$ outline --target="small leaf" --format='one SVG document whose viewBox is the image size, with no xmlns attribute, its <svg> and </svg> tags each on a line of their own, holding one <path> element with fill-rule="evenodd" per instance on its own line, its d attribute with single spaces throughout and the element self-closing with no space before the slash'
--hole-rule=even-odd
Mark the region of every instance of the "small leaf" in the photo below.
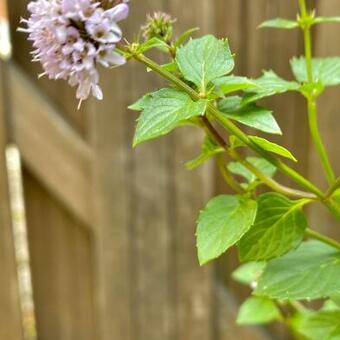
<svg viewBox="0 0 340 340">
<path fill-rule="evenodd" d="M 298 91 L 301 85 L 294 81 L 287 81 L 281 78 L 272 71 L 266 71 L 262 77 L 258 78 L 255 82 L 258 86 L 254 89 L 247 90 L 248 94 L 243 98 L 243 105 L 248 103 L 257 101 L 264 98 L 278 94 L 281 94 L 290 91 Z"/>
<path fill-rule="evenodd" d="M 154 37 L 141 44 L 139 48 L 140 53 L 144 53 L 149 50 L 155 48 L 169 48 L 168 44 L 166 43 L 162 40 L 156 37 Z"/>
<path fill-rule="evenodd" d="M 259 27 L 260 28 L 268 28 L 287 29 L 291 29 L 298 28 L 299 26 L 298 22 L 281 18 L 277 18 L 269 20 L 268 20 L 262 23 Z"/>
<path fill-rule="evenodd" d="M 285 148 L 277 144 L 271 142 L 263 138 L 262 138 L 255 136 L 249 136 L 249 139 L 257 145 L 261 147 L 261 148 L 265 150 L 287 158 L 297 162 L 297 160 L 292 154 L 292 153 Z"/>
<path fill-rule="evenodd" d="M 245 106 L 241 106 L 242 98 L 237 96 L 232 96 L 221 100 L 218 104 L 218 107 L 220 111 L 225 113 L 227 117 L 243 124 L 254 128 L 264 132 L 275 134 L 283 134 L 278 124 L 273 116 L 271 111 L 258 106 L 253 103 Z"/>
<path fill-rule="evenodd" d="M 209 137 L 206 137 L 203 144 L 201 153 L 197 158 L 186 163 L 186 167 L 190 170 L 193 170 L 212 157 L 217 154 L 225 152 L 225 149 L 216 145 Z"/>
<path fill-rule="evenodd" d="M 238 267 L 231 275 L 234 280 L 243 284 L 247 285 L 251 285 L 255 282 L 257 282 L 259 278 L 262 274 L 265 268 L 266 264 L 266 262 L 248 262 Z"/>
<path fill-rule="evenodd" d="M 182 34 L 180 36 L 177 40 L 175 44 L 175 47 L 179 47 L 183 44 L 189 39 L 192 34 L 200 30 L 198 29 L 200 28 L 195 27 L 197 28 L 192 28 L 186 31 Z"/>
<path fill-rule="evenodd" d="M 327 23 L 340 23 L 340 16 L 326 17 L 325 17 L 319 16 L 321 17 L 317 17 L 314 19 L 314 23 L 316 24 Z"/>
<path fill-rule="evenodd" d="M 297 201 L 293 201 L 280 194 L 274 193 L 267 193 L 262 195 L 258 199 L 258 213 L 254 225 L 249 231 L 241 240 L 239 244 L 239 253 L 241 261 L 257 261 L 266 260 L 281 256 L 298 247 L 303 240 L 305 230 L 307 226 L 307 221 L 301 207 L 307 202 L 302 200 Z"/>
<path fill-rule="evenodd" d="M 237 323 L 240 325 L 247 325 L 266 324 L 281 319 L 281 315 L 279 310 L 273 301 L 267 298 L 251 296 L 241 305 L 237 318 Z"/>
<path fill-rule="evenodd" d="M 241 77 L 232 75 L 230 76 L 225 76 L 217 79 L 213 81 L 213 83 L 222 93 L 223 94 L 227 94 L 238 91 L 252 88 L 256 88 L 257 86 L 255 82 L 245 77 Z"/>
<path fill-rule="evenodd" d="M 231 247 L 237 243 L 240 239 L 250 228 L 255 220 L 257 208 L 256 201 L 238 196 L 224 195 L 215 197 L 211 200 L 203 211 L 202 210 L 199 216 L 197 230 L 196 234 L 197 238 L 198 257 L 201 265 L 202 265 L 218 257 Z"/>
<path fill-rule="evenodd" d="M 229 140 L 230 146 L 232 149 L 236 149 L 237 148 L 246 146 L 242 141 L 235 136 L 234 135 L 230 135 Z"/>
<path fill-rule="evenodd" d="M 269 262 L 263 274 L 260 278 L 255 293 L 259 295 L 275 299 L 290 300 L 310 300 L 328 297 L 340 291 L 340 252 L 334 248 L 318 241 L 309 241 L 303 243 L 297 250 L 293 251 L 282 257 Z"/>
<path fill-rule="evenodd" d="M 296 331 L 309 339 L 314 340 L 319 340 L 323 339 L 328 340 L 340 340 L 340 311 L 329 311 L 323 311 L 304 313 L 301 314 L 293 320 L 293 326 Z"/>
<path fill-rule="evenodd" d="M 187 120 L 196 116 L 203 115 L 208 101 L 202 100 L 195 102 L 186 94 L 178 90 L 172 89 L 162 89 L 150 95 L 151 97 L 143 100 L 134 107 L 141 107 L 144 109 L 138 120 L 134 141 L 134 146 L 148 140 L 167 134 Z"/>
<path fill-rule="evenodd" d="M 328 86 L 340 85 L 340 57 L 329 57 L 327 58 L 315 58 L 312 60 L 313 70 L 313 74 L 314 82 L 320 81 L 323 85 Z M 296 78 L 299 82 L 307 82 L 308 78 L 307 75 L 305 57 L 296 58 L 291 59 L 291 66 L 294 74 Z"/>
<path fill-rule="evenodd" d="M 211 35 L 208 35 L 201 38 L 192 40 L 186 45 L 178 50 L 176 60 L 180 70 L 186 79 L 194 83 L 200 90 L 205 90 L 207 85 L 212 81 L 231 72 L 234 67 L 234 60 L 231 54 L 228 43 L 227 41 L 219 40 L 215 37 Z"/>
<path fill-rule="evenodd" d="M 276 171 L 277 170 L 275 166 L 274 166 L 266 160 L 262 158 L 253 157 L 249 157 L 245 159 L 268 177 L 273 177 Z M 248 170 L 245 166 L 238 162 L 230 162 L 228 165 L 228 170 L 232 173 L 243 177 L 250 183 L 254 182 L 258 178 L 252 172 Z"/>
</svg>

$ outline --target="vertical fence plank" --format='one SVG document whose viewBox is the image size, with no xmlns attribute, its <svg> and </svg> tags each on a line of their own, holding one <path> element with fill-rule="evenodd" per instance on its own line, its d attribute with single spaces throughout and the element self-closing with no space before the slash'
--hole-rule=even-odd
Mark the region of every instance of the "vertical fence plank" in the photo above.
<svg viewBox="0 0 340 340">
<path fill-rule="evenodd" d="M 212 292 L 213 276 L 213 265 L 199 267 L 195 242 L 195 234 L 196 222 L 199 210 L 203 208 L 212 192 L 212 174 L 210 165 L 204 166 L 194 171 L 189 171 L 184 167 L 185 162 L 195 157 L 198 153 L 204 136 L 193 128 L 181 128 L 173 134 L 172 152 L 174 152 L 172 169 L 173 173 L 173 216 L 175 239 L 174 253 L 176 264 L 176 279 L 177 319 L 178 327 L 176 339 L 183 340 L 203 339 L 208 340 L 213 339 L 214 331 L 214 326 L 212 322 L 213 314 L 213 299 Z M 200 32 L 196 35 L 201 35 L 212 30 L 211 22 L 213 13 L 213 4 L 206 1 L 187 1 L 184 6 L 182 1 L 174 0 L 167 4 L 167 9 L 177 18 L 176 27 L 176 32 L 181 33 L 191 27 L 200 27 Z"/>
<path fill-rule="evenodd" d="M 168 138 L 163 138 L 157 141 L 147 143 L 137 147 L 133 155 L 134 177 L 134 215 L 131 219 L 131 233 L 135 274 L 134 301 L 137 306 L 135 314 L 135 338 L 143 340 L 174 339 L 175 326 L 173 318 L 173 283 L 172 276 L 173 272 L 172 263 L 171 245 L 172 231 L 173 227 L 170 223 L 169 216 L 169 196 L 171 189 L 169 185 L 169 153 L 170 144 Z M 161 83 L 158 78 L 150 74 L 146 74 L 144 66 L 135 64 L 131 69 L 130 79 L 133 94 L 137 97 L 149 87 L 153 90 L 157 89 Z M 139 26 L 145 22 L 147 13 L 164 10 L 164 1 L 152 0 L 145 2 L 135 3 L 132 7 L 133 18 L 138 24 L 133 25 L 135 34 Z"/>
<path fill-rule="evenodd" d="M 130 238 L 129 227 L 130 216 L 134 215 L 134 211 L 130 209 L 130 200 L 133 193 L 130 162 L 131 154 L 131 142 L 128 142 L 127 128 L 126 123 L 130 118 L 129 113 L 125 111 L 130 91 L 125 91 L 128 86 L 129 69 L 121 68 L 114 71 L 114 75 L 106 73 L 102 74 L 101 82 L 105 95 L 110 98 L 99 103 L 97 102 L 87 108 L 91 113 L 91 136 L 94 153 L 93 174 L 93 194 L 94 222 L 96 226 L 95 251 L 94 256 L 96 300 L 99 313 L 96 318 L 100 326 L 100 339 L 110 340 L 114 337 L 124 340 L 131 340 L 133 331 L 132 312 L 136 306 L 131 306 L 131 287 L 136 283 L 131 280 L 130 273 L 133 273 L 134 264 L 131 260 Z"/>
<path fill-rule="evenodd" d="M 90 237 L 82 225 L 73 219 L 61 204 L 54 199 L 26 169 L 24 173 L 25 196 L 27 215 L 28 234 L 31 263 L 38 336 L 43 339 L 57 340 L 61 339 L 68 340 L 78 339 L 91 340 L 95 338 L 95 332 L 93 300 L 92 273 L 90 251 Z"/>
<path fill-rule="evenodd" d="M 8 182 L 6 165 L 5 150 L 7 140 L 8 126 L 6 123 L 6 102 L 5 85 L 6 81 L 4 67 L 4 63 L 0 60 L 0 203 L 0 266 L 1 270 L 0 289 L 0 339 L 13 340 L 19 340 L 23 338 L 22 329 L 20 307 L 19 300 L 15 254 L 12 234 L 10 210 L 10 205 L 8 189 Z"/>
</svg>

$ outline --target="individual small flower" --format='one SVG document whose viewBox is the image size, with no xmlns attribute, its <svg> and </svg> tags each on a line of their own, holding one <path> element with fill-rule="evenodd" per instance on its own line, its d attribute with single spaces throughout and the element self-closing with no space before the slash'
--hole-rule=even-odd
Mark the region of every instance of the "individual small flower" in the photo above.
<svg viewBox="0 0 340 340">
<path fill-rule="evenodd" d="M 152 15 L 148 15 L 147 22 L 142 28 L 143 37 L 147 40 L 155 37 L 162 40 L 166 42 L 171 39 L 173 32 L 173 24 L 176 20 L 169 15 L 165 13 L 161 12 L 157 12 Z"/>
<path fill-rule="evenodd" d="M 44 70 L 42 75 L 46 75 L 51 79 L 66 79 L 71 86 L 78 86 L 76 95 L 80 102 L 88 98 L 91 94 L 99 100 L 103 98 L 102 90 L 99 85 L 99 74 L 97 68 L 98 64 L 108 67 L 125 64 L 125 59 L 115 51 L 116 45 L 122 38 L 122 32 L 117 23 L 129 16 L 129 7 L 126 0 L 112 7 L 102 7 L 100 2 L 93 0 L 34 0 L 28 4 L 28 10 L 31 14 L 29 20 L 21 19 L 28 26 L 18 30 L 29 33 L 29 40 L 33 41 L 33 61 L 40 62 Z"/>
</svg>

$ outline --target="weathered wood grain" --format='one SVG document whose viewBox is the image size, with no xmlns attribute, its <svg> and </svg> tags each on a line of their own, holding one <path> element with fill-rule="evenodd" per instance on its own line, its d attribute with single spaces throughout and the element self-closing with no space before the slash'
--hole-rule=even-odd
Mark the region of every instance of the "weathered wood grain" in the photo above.
<svg viewBox="0 0 340 340">
<path fill-rule="evenodd" d="M 12 227 L 10 209 L 10 202 L 8 188 L 8 183 L 5 154 L 5 149 L 8 142 L 7 138 L 8 128 L 6 115 L 8 114 L 6 103 L 7 103 L 6 97 L 7 91 L 6 86 L 7 78 L 5 69 L 6 65 L 0 60 L 0 266 L 1 270 L 0 289 L 0 339 L 13 340 L 22 340 L 23 338 L 17 278 L 16 264 L 14 246 L 12 234 Z"/>
<path fill-rule="evenodd" d="M 58 112 L 43 95 L 39 93 L 38 89 L 17 66 L 12 64 L 8 66 L 9 77 L 11 117 L 15 141 L 20 149 L 23 158 L 26 164 L 55 195 L 81 220 L 89 226 L 93 227 L 91 207 L 91 172 L 92 150 L 64 120 Z"/>
</svg>

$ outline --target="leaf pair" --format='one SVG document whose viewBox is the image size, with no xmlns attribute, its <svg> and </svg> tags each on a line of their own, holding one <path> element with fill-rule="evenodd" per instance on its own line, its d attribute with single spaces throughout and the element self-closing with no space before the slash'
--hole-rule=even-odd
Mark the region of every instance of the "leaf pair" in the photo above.
<svg viewBox="0 0 340 340">
<path fill-rule="evenodd" d="M 302 211 L 302 206 L 308 202 L 302 201 L 291 201 L 283 196 L 275 193 L 269 193 L 260 196 L 257 202 L 251 199 L 245 197 L 225 195 L 216 197 L 210 201 L 205 209 L 200 213 L 197 230 L 197 240 L 198 256 L 200 264 L 204 264 L 219 256 L 232 246 L 238 244 L 241 260 L 246 261 L 253 261 L 266 260 L 284 255 L 289 251 L 299 246 L 303 239 L 305 229 L 307 224 L 306 219 Z"/>
</svg>

